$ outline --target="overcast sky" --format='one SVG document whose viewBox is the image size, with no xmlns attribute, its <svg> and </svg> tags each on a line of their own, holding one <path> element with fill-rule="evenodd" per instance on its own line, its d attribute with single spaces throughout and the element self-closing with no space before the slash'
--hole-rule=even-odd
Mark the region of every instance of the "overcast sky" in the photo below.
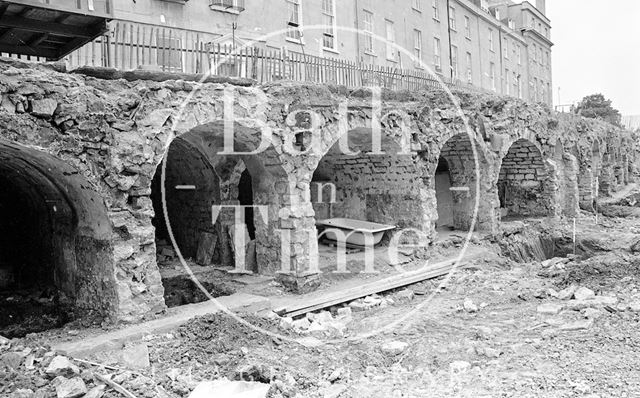
<svg viewBox="0 0 640 398">
<path fill-rule="evenodd" d="M 555 44 L 552 50 L 554 96 L 554 104 L 558 104 L 558 87 L 560 87 L 560 103 L 565 104 L 578 101 L 587 95 L 600 92 L 613 101 L 613 106 L 621 111 L 622 115 L 640 115 L 640 0 L 547 0 L 547 13 L 552 25 L 552 40 Z"/>
</svg>

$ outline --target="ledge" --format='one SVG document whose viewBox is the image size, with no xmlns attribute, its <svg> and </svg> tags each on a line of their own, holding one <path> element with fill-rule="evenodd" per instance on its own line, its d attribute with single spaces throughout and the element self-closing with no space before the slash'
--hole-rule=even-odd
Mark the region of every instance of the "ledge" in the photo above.
<svg viewBox="0 0 640 398">
<path fill-rule="evenodd" d="M 113 80 L 124 79 L 128 81 L 134 81 L 141 80 L 161 82 L 165 81 L 176 80 L 205 83 L 219 83 L 247 87 L 257 85 L 257 81 L 251 79 L 230 77 L 211 75 L 178 73 L 158 71 L 139 70 L 125 71 L 120 71 L 113 68 L 84 66 L 71 71 L 71 73 L 107 80 Z"/>
</svg>

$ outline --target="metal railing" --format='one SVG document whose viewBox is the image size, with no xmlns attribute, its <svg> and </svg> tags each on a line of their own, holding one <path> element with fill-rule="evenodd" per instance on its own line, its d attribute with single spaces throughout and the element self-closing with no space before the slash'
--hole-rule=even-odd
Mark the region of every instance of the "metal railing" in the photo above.
<svg viewBox="0 0 640 398">
<path fill-rule="evenodd" d="M 441 84 L 436 77 L 423 70 L 395 68 L 361 63 L 334 58 L 320 57 L 289 50 L 285 48 L 276 50 L 259 47 L 234 48 L 232 44 L 215 43 L 219 36 L 207 33 L 117 21 L 111 24 L 109 34 L 102 36 L 69 55 L 66 60 L 70 69 L 83 66 L 95 66 L 108 67 L 124 70 L 143 69 L 195 74 L 210 74 L 253 79 L 260 83 L 284 80 L 342 85 L 351 87 L 376 86 L 397 90 L 417 90 L 428 87 L 439 88 Z M 462 81 L 440 77 L 448 87 L 472 92 L 490 92 Z"/>
</svg>

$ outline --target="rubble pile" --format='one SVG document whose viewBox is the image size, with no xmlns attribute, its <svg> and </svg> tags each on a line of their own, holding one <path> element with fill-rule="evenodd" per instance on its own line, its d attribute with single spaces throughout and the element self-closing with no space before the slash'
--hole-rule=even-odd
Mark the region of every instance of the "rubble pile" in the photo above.
<svg viewBox="0 0 640 398">
<path fill-rule="evenodd" d="M 164 265 L 172 263 L 178 257 L 171 243 L 164 240 L 157 240 L 156 243 L 156 251 L 157 261 L 159 265 Z"/>
<path fill-rule="evenodd" d="M 105 365 L 93 364 L 77 360 L 58 354 L 46 346 L 33 347 L 20 340 L 10 340 L 0 336 L 0 396 L 15 398 L 46 398 L 50 397 L 65 398 L 95 398 L 120 396 L 121 391 L 127 391 L 137 397 L 156 397 L 167 396 L 157 384 L 150 378 L 141 374 Z"/>
</svg>

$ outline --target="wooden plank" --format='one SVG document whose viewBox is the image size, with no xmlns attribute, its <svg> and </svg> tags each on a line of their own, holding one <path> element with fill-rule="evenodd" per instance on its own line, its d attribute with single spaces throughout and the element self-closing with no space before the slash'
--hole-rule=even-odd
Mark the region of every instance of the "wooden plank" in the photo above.
<svg viewBox="0 0 640 398">
<path fill-rule="evenodd" d="M 396 281 L 385 285 L 364 286 L 352 292 L 347 293 L 339 297 L 327 299 L 321 303 L 315 305 L 297 309 L 292 311 L 287 309 L 285 313 L 280 316 L 287 316 L 294 317 L 343 303 L 386 291 L 395 289 L 427 280 L 443 276 L 450 272 L 452 267 L 448 267 L 432 271 L 428 274 Z"/>
<path fill-rule="evenodd" d="M 129 24 L 129 42 L 128 40 L 129 48 L 129 66 L 130 70 L 135 68 L 134 63 L 134 33 L 133 35 L 134 29 L 133 24 Z"/>
<path fill-rule="evenodd" d="M 140 55 L 141 38 L 140 34 L 141 26 L 139 25 L 137 26 L 136 39 L 136 46 L 135 67 L 136 69 L 140 64 L 141 66 L 141 53 Z"/>
<path fill-rule="evenodd" d="M 32 47 L 24 45 L 11 45 L 0 43 L 0 52 L 11 54 L 20 54 L 37 56 L 41 56 L 49 58 L 55 58 L 58 54 L 56 50 L 50 49 L 46 49 L 40 48 L 37 50 Z"/>
<path fill-rule="evenodd" d="M 458 260 L 450 260 L 433 265 L 427 270 L 403 274 L 367 284 L 361 286 L 304 303 L 291 307 L 286 307 L 273 310 L 281 316 L 288 316 L 293 317 L 305 314 L 314 311 L 382 292 L 395 289 L 445 275 L 453 269 Z M 464 265 L 458 267 L 460 270 Z"/>
<path fill-rule="evenodd" d="M 117 69 L 119 67 L 118 62 L 118 51 L 119 39 L 118 41 L 119 36 L 120 28 L 119 30 L 120 23 L 116 22 L 115 26 L 114 39 L 114 48 L 113 52 L 114 56 L 113 66 Z"/>
<path fill-rule="evenodd" d="M 94 28 L 89 29 L 70 25 L 21 17 L 13 15 L 15 16 L 5 16 L 0 18 L 0 27 L 14 29 L 24 30 L 34 32 L 53 34 L 59 36 L 88 39 L 92 39 L 101 33 L 102 24 L 98 24 L 98 29 Z"/>
</svg>

